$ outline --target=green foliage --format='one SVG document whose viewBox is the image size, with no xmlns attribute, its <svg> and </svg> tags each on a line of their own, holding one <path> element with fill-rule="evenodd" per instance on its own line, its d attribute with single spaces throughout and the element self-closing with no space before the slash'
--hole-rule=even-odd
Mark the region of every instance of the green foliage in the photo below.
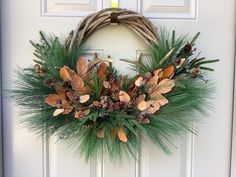
<svg viewBox="0 0 236 177">
<path fill-rule="evenodd" d="M 182 66 L 176 69 L 174 79 L 176 85 L 172 91 L 164 95 L 170 102 L 164 106 L 154 114 L 149 116 L 150 124 L 140 124 L 136 119 L 137 110 L 130 110 L 129 114 L 117 111 L 111 112 L 101 109 L 91 109 L 90 113 L 83 120 L 75 119 L 73 113 L 65 115 L 60 115 L 56 117 L 52 116 L 55 109 L 44 103 L 46 95 L 55 93 L 55 89 L 45 85 L 45 79 L 51 78 L 60 81 L 59 68 L 66 66 L 75 69 L 77 59 L 84 53 L 80 47 L 74 48 L 70 51 L 61 43 L 57 37 L 46 37 L 40 32 L 41 38 L 40 43 L 30 42 L 35 48 L 34 54 L 37 58 L 34 63 L 39 64 L 41 68 L 47 69 L 47 72 L 41 76 L 38 76 L 34 67 L 23 69 L 17 68 L 16 73 L 17 77 L 14 81 L 15 85 L 14 89 L 10 91 L 10 95 L 22 109 L 21 116 L 21 122 L 31 131 L 41 136 L 46 134 L 47 138 L 55 136 L 62 140 L 70 140 L 69 146 L 77 153 L 82 155 L 87 160 L 95 156 L 100 158 L 103 153 L 109 156 L 111 160 L 116 160 L 124 157 L 134 159 L 141 148 L 140 135 L 148 137 L 167 154 L 171 154 L 171 149 L 175 146 L 172 140 L 186 132 L 197 133 L 193 125 L 193 121 L 199 121 L 199 116 L 192 116 L 197 112 L 207 116 L 208 109 L 213 107 L 208 103 L 214 89 L 214 85 L 208 82 L 203 81 L 203 75 L 193 78 L 191 74 L 191 70 L 198 67 L 203 70 L 213 71 L 204 65 L 206 64 L 219 61 L 217 60 L 205 60 L 205 58 L 200 58 L 192 59 L 193 51 L 191 50 L 187 52 L 184 48 L 187 44 L 193 47 L 199 35 L 199 32 L 189 43 L 187 36 L 183 35 L 176 37 L 175 30 L 170 34 L 164 29 L 162 29 L 159 38 L 159 42 L 150 46 L 149 50 L 151 55 L 146 56 L 141 55 L 138 61 L 129 61 L 141 75 L 150 73 L 159 68 L 163 68 L 170 64 L 178 65 L 174 62 L 179 58 L 187 58 Z M 102 89 L 102 82 L 96 73 L 93 73 L 93 84 L 85 83 L 90 87 L 93 92 L 92 97 L 99 99 Z M 118 127 L 121 127 L 127 135 L 128 142 L 119 141 L 117 135 L 113 136 L 111 132 L 117 132 Z M 130 79 L 128 83 L 118 77 L 123 83 L 122 89 L 126 91 L 134 80 Z M 104 138 L 99 138 L 95 133 L 104 128 Z M 110 72 L 117 76 L 117 70 L 110 64 L 109 67 Z"/>
</svg>

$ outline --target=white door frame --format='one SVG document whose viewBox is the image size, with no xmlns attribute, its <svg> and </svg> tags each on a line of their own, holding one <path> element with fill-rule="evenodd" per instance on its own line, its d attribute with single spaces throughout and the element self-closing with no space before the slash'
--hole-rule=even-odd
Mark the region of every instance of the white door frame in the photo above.
<svg viewBox="0 0 236 177">
<path fill-rule="evenodd" d="M 0 177 L 3 177 L 3 149 L 3 126 L 2 128 L 3 123 L 2 108 L 2 95 L 3 97 L 2 90 L 2 72 L 1 74 L 2 68 L 2 51 L 1 53 L 2 46 L 1 48 L 2 44 L 1 35 L 2 35 L 1 31 L 2 19 L 1 0 L 0 2 Z"/>
<path fill-rule="evenodd" d="M 233 103 L 232 118 L 232 122 L 231 141 L 231 149 L 230 172 L 229 177 L 236 177 L 236 61 L 235 61 L 234 68 L 234 84 Z M 3 96 L 2 91 L 3 93 L 2 84 L 2 63 L 1 46 L 3 45 L 2 42 L 1 38 L 2 32 L 1 34 L 1 29 L 0 27 L 0 177 L 4 177 L 4 161 L 3 157 L 4 153 L 3 144 L 3 115 L 2 107 L 3 103 Z M 2 15 L 0 15 L 0 26 L 1 27 L 2 23 L 3 20 L 1 19 Z M 235 60 L 236 60 L 236 38 L 235 40 Z M 236 14 L 236 4 L 235 6 L 235 16 Z M 0 14 L 1 14 L 2 11 L 1 8 L 0 8 Z M 1 0 L 0 2 L 0 7 L 1 7 L 2 7 L 1 4 Z M 235 27 L 236 25 L 236 20 L 235 22 Z M 236 30 L 235 33 L 236 35 Z"/>
</svg>

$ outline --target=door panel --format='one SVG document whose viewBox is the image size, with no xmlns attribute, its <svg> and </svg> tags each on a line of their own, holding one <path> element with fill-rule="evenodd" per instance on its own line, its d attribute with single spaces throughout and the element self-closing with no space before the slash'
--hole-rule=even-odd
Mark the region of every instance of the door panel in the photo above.
<svg viewBox="0 0 236 177">
<path fill-rule="evenodd" d="M 211 111 L 209 116 L 203 119 L 202 123 L 198 124 L 199 130 L 198 136 L 187 135 L 176 140 L 177 149 L 173 150 L 173 156 L 166 156 L 150 142 L 144 138 L 142 152 L 139 156 L 139 161 L 126 160 L 121 163 L 112 163 L 105 157 L 101 159 L 94 159 L 86 164 L 81 158 L 77 157 L 67 148 L 66 143 L 57 142 L 53 139 L 48 142 L 44 142 L 38 137 L 31 134 L 18 123 L 17 113 L 19 110 L 12 101 L 5 101 L 3 106 L 4 130 L 4 149 L 5 177 L 108 177 L 112 176 L 139 177 L 228 177 L 230 166 L 231 122 L 232 114 L 234 45 L 235 33 L 234 20 L 234 0 L 203 0 L 120 0 L 120 6 L 137 11 L 149 18 L 158 27 L 162 25 L 169 29 L 175 29 L 179 32 L 188 32 L 191 36 L 199 31 L 203 32 L 197 45 L 204 56 L 211 58 L 221 58 L 220 62 L 214 65 L 217 71 L 209 76 L 216 80 L 217 91 L 213 103 L 216 111 Z M 17 65 L 24 67 L 32 64 L 32 48 L 29 43 L 28 39 L 38 40 L 37 32 L 41 30 L 47 32 L 52 32 L 56 35 L 65 37 L 79 22 L 85 15 L 110 6 L 110 0 L 40 0 L 36 1 L 28 0 L 2 0 L 2 25 L 3 85 L 5 89 L 10 87 L 9 81 L 14 77 L 13 71 Z M 96 51 L 102 56 L 111 55 L 117 68 L 121 73 L 132 74 L 128 65 L 118 60 L 121 58 L 134 59 L 138 57 L 141 51 L 145 51 L 146 47 L 144 42 L 132 32 L 122 26 L 110 26 L 99 30 L 90 37 L 86 44 L 89 48 L 87 56 L 92 57 L 92 53 Z"/>
</svg>

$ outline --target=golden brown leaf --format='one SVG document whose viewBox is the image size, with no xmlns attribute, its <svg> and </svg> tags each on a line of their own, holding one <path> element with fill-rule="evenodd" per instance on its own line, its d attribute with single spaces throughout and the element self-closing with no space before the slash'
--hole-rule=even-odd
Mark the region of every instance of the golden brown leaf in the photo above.
<svg viewBox="0 0 236 177">
<path fill-rule="evenodd" d="M 123 142 L 127 142 L 128 140 L 126 134 L 120 126 L 118 129 L 118 136 L 121 142 L 122 141 Z"/>
<path fill-rule="evenodd" d="M 58 99 L 59 100 L 63 101 L 62 102 L 62 104 L 65 104 L 66 102 L 66 100 L 62 99 L 61 98 L 58 94 L 50 94 L 45 98 L 44 102 L 53 107 L 56 107 Z"/>
<path fill-rule="evenodd" d="M 73 106 L 67 102 L 68 103 L 63 104 L 62 107 L 64 110 L 65 111 L 61 114 L 65 115 L 68 114 L 73 110 Z"/>
<path fill-rule="evenodd" d="M 107 80 L 106 79 L 107 73 L 108 75 L 107 70 L 107 65 L 105 63 L 101 63 L 97 72 L 99 78 L 103 81 Z"/>
<path fill-rule="evenodd" d="M 90 99 L 90 95 L 82 95 L 84 96 L 80 96 L 80 103 L 84 103 L 88 101 Z"/>
<path fill-rule="evenodd" d="M 84 82 L 83 81 L 81 77 L 77 75 L 73 75 L 75 76 L 72 76 L 71 80 L 71 84 L 72 88 L 76 91 L 81 91 L 85 90 Z"/>
<path fill-rule="evenodd" d="M 119 91 L 119 99 L 121 102 L 128 103 L 130 100 L 130 96 L 124 91 Z"/>
<path fill-rule="evenodd" d="M 68 81 L 71 80 L 71 76 L 68 71 L 68 70 L 64 67 L 60 69 L 60 76 L 64 81 Z"/>
<path fill-rule="evenodd" d="M 172 65 L 167 66 L 163 71 L 163 76 L 160 78 L 165 79 L 166 78 L 171 79 L 174 75 L 175 69 L 174 65 L 170 64 Z"/>
<path fill-rule="evenodd" d="M 67 99 L 66 96 L 66 91 L 63 87 L 57 86 L 55 86 L 55 89 L 57 93 L 62 100 L 66 100 Z"/>
<path fill-rule="evenodd" d="M 86 60 L 84 59 L 86 58 L 80 57 L 77 62 L 76 65 L 77 74 L 81 77 L 83 78 L 88 71 L 88 64 Z"/>
</svg>

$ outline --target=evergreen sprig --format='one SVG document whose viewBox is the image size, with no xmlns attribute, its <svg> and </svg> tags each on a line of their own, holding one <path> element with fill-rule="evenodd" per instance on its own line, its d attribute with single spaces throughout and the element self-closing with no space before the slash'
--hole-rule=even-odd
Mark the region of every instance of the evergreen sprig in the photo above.
<svg viewBox="0 0 236 177">
<path fill-rule="evenodd" d="M 150 123 L 146 124 L 140 124 L 136 119 L 137 110 L 126 108 L 129 113 L 118 111 L 108 112 L 104 109 L 92 108 L 89 113 L 83 120 L 75 119 L 73 113 L 53 117 L 53 108 L 43 102 L 47 95 L 55 93 L 55 89 L 48 86 L 44 81 L 52 79 L 55 81 L 61 80 L 59 70 L 62 66 L 67 66 L 75 70 L 77 59 L 84 54 L 84 50 L 80 47 L 69 50 L 63 45 L 57 37 L 53 36 L 47 37 L 40 31 L 40 43 L 31 42 L 35 49 L 34 54 L 37 59 L 34 60 L 36 64 L 40 66 L 36 72 L 33 66 L 26 69 L 17 68 L 16 73 L 17 77 L 14 82 L 15 86 L 10 92 L 10 95 L 22 109 L 21 114 L 21 122 L 31 131 L 41 136 L 46 134 L 48 138 L 55 136 L 62 140 L 69 140 L 70 148 L 75 150 L 76 153 L 82 154 L 86 161 L 95 156 L 101 157 L 103 153 L 107 154 L 113 160 L 121 159 L 125 153 L 126 158 L 136 158 L 137 154 L 141 149 L 140 135 L 148 137 L 166 153 L 170 155 L 172 147 L 175 147 L 172 140 L 186 132 L 198 133 L 192 122 L 200 120 L 198 116 L 192 116 L 197 112 L 207 115 L 208 109 L 213 108 L 209 102 L 215 85 L 204 81 L 202 74 L 192 72 L 197 68 L 208 71 L 214 70 L 204 65 L 219 61 L 217 60 L 206 60 L 203 58 L 193 57 L 195 51 L 194 46 L 200 32 L 189 41 L 187 35 L 176 36 L 175 30 L 171 34 L 162 28 L 158 43 L 152 44 L 149 49 L 150 56 L 146 57 L 141 55 L 138 61 L 127 61 L 135 67 L 140 75 L 152 74 L 156 70 L 171 65 L 175 65 L 175 86 L 173 90 L 165 95 L 169 102 L 154 114 L 149 116 Z M 95 72 L 92 76 L 93 83 L 86 83 L 92 91 L 91 96 L 95 99 L 99 99 L 103 84 Z M 130 87 L 135 78 L 124 78 L 119 76 L 115 68 L 110 63 L 109 68 L 110 72 L 123 82 L 122 89 L 126 91 Z M 128 142 L 117 141 L 111 133 L 110 129 L 117 131 L 117 127 L 121 127 L 127 135 Z M 104 130 L 104 138 L 99 138 L 96 134 L 102 127 Z M 185 59 L 181 66 L 177 67 L 181 58 Z M 41 70 L 46 70 L 45 74 L 41 74 Z M 94 126 L 89 126 L 94 123 Z"/>
</svg>

